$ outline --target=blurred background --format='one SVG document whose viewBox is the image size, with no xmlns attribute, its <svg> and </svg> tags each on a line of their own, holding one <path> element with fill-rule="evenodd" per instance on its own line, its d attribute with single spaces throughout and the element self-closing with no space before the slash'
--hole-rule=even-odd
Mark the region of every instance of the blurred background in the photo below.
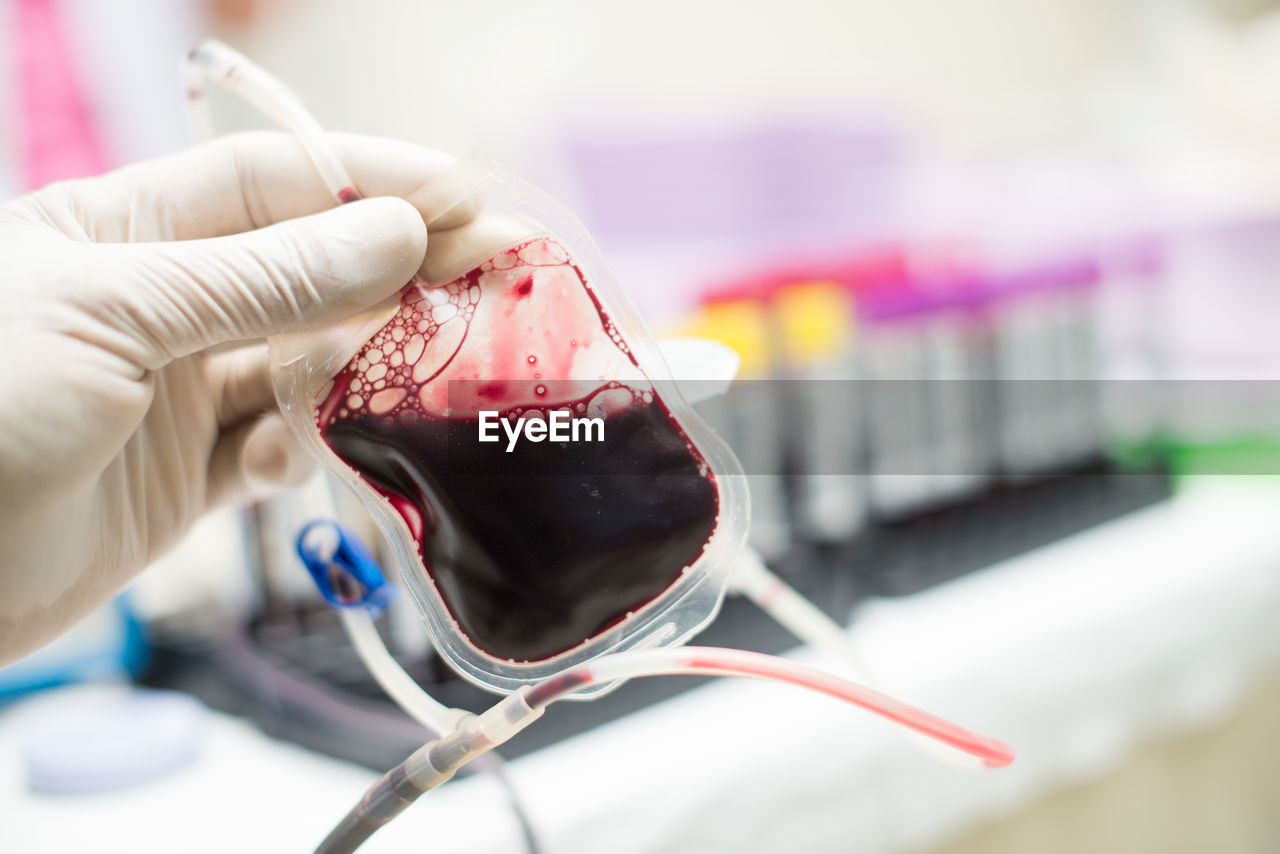
<svg viewBox="0 0 1280 854">
<path fill-rule="evenodd" d="M 508 746 L 510 774 L 544 852 L 1277 852 L 1280 842 L 1280 318 L 1280 3 L 1258 0 L 652 0 L 648 2 L 365 0 L 0 0 L 0 197 L 192 145 L 180 65 L 188 48 L 206 35 L 221 37 L 293 86 L 325 128 L 396 137 L 464 155 L 478 148 L 556 197 L 584 222 L 655 333 L 718 338 L 743 358 L 738 383 L 700 409 L 744 460 L 753 496 L 752 540 L 773 569 L 847 629 L 852 649 L 888 690 L 1014 745 L 1018 764 L 986 775 L 937 765 L 886 728 L 783 690 L 660 679 L 554 713 Z M 308 850 L 372 779 L 420 743 L 421 732 L 378 694 L 291 550 L 296 531 L 318 508 L 316 482 L 294 495 L 213 515 L 117 601 L 54 645 L 0 675 L 0 851 L 64 851 L 91 832 L 105 850 Z M 515 851 L 525 846 L 501 793 L 479 775 L 436 792 L 371 843 L 368 850 Z M 404 596 L 380 624 L 398 659 L 444 701 L 478 709 L 491 701 L 443 667 Z M 781 653 L 799 642 L 752 603 L 732 596 L 703 641 Z M 58 771 L 58 744 L 117 744 L 114 771 Z M 264 126 L 230 99 L 213 100 L 219 129 Z M 343 518 L 376 544 L 376 532 L 352 499 Z M 651 747 L 660 737 L 680 744 L 660 764 Z M 209 806 L 241 820 L 211 826 Z"/>
</svg>

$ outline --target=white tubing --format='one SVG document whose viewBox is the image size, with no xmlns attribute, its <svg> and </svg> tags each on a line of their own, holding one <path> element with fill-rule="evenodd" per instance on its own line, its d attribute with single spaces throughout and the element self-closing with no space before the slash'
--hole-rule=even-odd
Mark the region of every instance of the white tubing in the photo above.
<svg viewBox="0 0 1280 854">
<path fill-rule="evenodd" d="M 446 707 L 427 694 L 403 669 L 387 650 L 369 614 L 361 608 L 340 608 L 339 612 L 345 630 L 363 663 L 383 690 L 412 718 L 436 735 L 450 734 L 469 713 L 463 710 Z"/>
<path fill-rule="evenodd" d="M 361 607 L 338 607 L 338 611 L 344 630 L 362 662 L 381 688 L 407 714 L 436 736 L 451 733 L 469 713 L 463 710 L 447 708 L 424 691 L 390 654 L 369 613 Z M 306 535 L 309 550 L 326 560 L 332 560 L 340 544 L 336 520 L 330 524 L 312 526 Z M 336 503 L 331 491 L 331 484 L 326 477 L 323 489 L 318 491 L 316 498 L 317 509 L 324 518 L 336 519 Z"/>
<path fill-rule="evenodd" d="M 865 668 L 859 662 L 845 631 L 839 624 L 766 567 L 760 555 L 753 549 L 747 547 L 730 580 L 732 589 L 748 597 L 767 614 L 806 644 L 846 665 L 853 676 L 869 682 Z"/>
<path fill-rule="evenodd" d="M 270 120 L 293 133 L 304 147 L 329 191 L 340 201 L 345 202 L 358 197 L 358 191 L 318 122 L 305 108 L 296 94 L 276 78 L 246 57 L 218 40 L 208 39 L 191 51 L 187 59 L 186 78 L 196 132 L 208 136 L 210 131 L 203 80 L 208 79 L 216 82 L 254 107 Z"/>
</svg>

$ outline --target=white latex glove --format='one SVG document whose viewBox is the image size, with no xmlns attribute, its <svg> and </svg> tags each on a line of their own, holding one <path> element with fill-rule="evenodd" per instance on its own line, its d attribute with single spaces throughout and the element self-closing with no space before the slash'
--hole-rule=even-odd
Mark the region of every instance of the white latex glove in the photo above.
<svg viewBox="0 0 1280 854">
<path fill-rule="evenodd" d="M 57 184 L 0 207 L 0 336 L 5 394 L 0 405 L 0 666 L 33 651 L 110 597 L 215 504 L 304 478 L 310 465 L 290 438 L 275 405 L 260 339 L 267 335 L 337 319 L 395 293 L 423 264 L 428 222 L 441 212 L 451 159 L 437 152 L 385 140 L 334 136 L 339 152 L 365 196 L 409 197 L 369 199 L 336 208 L 299 145 L 285 134 L 240 135 L 94 179 Z M 448 228 L 466 221 L 471 213 L 456 209 L 432 225 Z"/>
</svg>

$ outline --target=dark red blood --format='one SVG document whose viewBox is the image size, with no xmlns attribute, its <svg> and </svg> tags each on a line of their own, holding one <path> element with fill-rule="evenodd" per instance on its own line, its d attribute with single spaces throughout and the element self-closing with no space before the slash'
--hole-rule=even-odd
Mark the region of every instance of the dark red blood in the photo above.
<svg viewBox="0 0 1280 854">
<path fill-rule="evenodd" d="M 345 187 L 339 191 L 338 196 L 341 203 L 347 203 L 359 200 L 363 197 L 352 187 Z"/>
<path fill-rule="evenodd" d="M 531 708 L 537 709 L 586 685 L 591 682 L 591 673 L 588 668 L 579 666 L 564 672 L 541 683 L 532 688 L 526 696 L 525 700 Z"/>
<path fill-rule="evenodd" d="M 533 277 L 530 275 L 521 280 L 514 289 L 516 294 L 520 297 L 526 297 L 532 292 L 533 286 Z"/>
</svg>

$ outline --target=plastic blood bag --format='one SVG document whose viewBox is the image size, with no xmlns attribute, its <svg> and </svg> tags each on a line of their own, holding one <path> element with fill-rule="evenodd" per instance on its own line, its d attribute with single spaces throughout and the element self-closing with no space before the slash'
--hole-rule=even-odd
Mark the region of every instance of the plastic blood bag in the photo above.
<svg viewBox="0 0 1280 854">
<path fill-rule="evenodd" d="M 436 644 L 466 676 L 502 691 L 610 650 L 683 641 L 713 617 L 745 535 L 747 498 L 736 460 L 683 401 L 648 334 L 581 229 L 551 202 L 508 176 L 490 172 L 481 181 L 485 214 L 468 225 L 433 236 L 425 278 L 412 280 L 376 318 L 357 319 L 346 332 L 278 346 L 277 383 L 297 426 L 323 446 L 327 463 L 356 486 L 396 547 L 404 581 L 425 613 Z"/>
<path fill-rule="evenodd" d="M 716 527 L 717 487 L 697 449 L 629 361 L 625 346 L 562 245 L 550 238 L 534 238 L 502 251 L 451 283 L 406 288 L 399 311 L 341 371 L 316 415 L 323 440 L 401 514 L 417 543 L 420 557 L 462 630 L 477 646 L 497 657 L 533 660 L 563 652 L 625 617 L 668 587 L 700 554 Z M 583 374 L 573 367 L 586 363 L 600 379 L 583 383 L 549 378 Z M 494 422 L 548 424 L 523 437 Z M 488 437 L 480 437 L 480 412 L 490 412 Z"/>
</svg>

